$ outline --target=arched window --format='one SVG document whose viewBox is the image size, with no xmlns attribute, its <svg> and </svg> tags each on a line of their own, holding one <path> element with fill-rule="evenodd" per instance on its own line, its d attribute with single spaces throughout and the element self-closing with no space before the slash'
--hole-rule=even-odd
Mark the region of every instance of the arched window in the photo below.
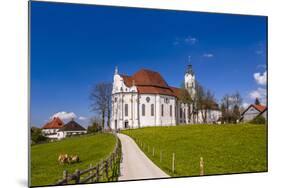
<svg viewBox="0 0 281 188">
<path fill-rule="evenodd" d="M 172 105 L 170 105 L 170 117 L 172 117 Z"/>
<path fill-rule="evenodd" d="M 154 104 L 151 104 L 151 116 L 154 116 Z"/>
<path fill-rule="evenodd" d="M 128 104 L 125 104 L 125 116 L 128 116 Z"/>
<path fill-rule="evenodd" d="M 180 108 L 180 118 L 182 118 L 182 108 Z"/>
<path fill-rule="evenodd" d="M 164 105 L 162 103 L 161 108 L 161 116 L 164 116 Z"/>
<path fill-rule="evenodd" d="M 142 104 L 142 116 L 145 116 L 145 104 Z"/>
</svg>

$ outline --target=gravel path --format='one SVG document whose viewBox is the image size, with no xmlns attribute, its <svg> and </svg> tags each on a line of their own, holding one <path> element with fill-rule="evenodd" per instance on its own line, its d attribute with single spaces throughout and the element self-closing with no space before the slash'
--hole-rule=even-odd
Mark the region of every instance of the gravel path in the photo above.
<svg viewBox="0 0 281 188">
<path fill-rule="evenodd" d="M 133 139 L 126 135 L 122 134 L 117 134 L 121 142 L 122 146 L 122 151 L 123 159 L 121 165 L 121 175 L 118 180 L 125 180 L 144 179 L 159 178 L 170 177 L 164 172 L 149 159 L 141 150 L 133 140 Z"/>
</svg>

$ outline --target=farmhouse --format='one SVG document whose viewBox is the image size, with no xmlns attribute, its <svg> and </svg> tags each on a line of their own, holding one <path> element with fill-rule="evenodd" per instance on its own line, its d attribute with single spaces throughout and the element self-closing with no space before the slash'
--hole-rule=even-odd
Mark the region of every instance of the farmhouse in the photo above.
<svg viewBox="0 0 281 188">
<path fill-rule="evenodd" d="M 63 127 L 64 123 L 59 117 L 54 117 L 51 121 L 45 124 L 42 128 L 42 132 L 43 136 L 45 136 L 49 138 L 57 138 L 57 133 L 59 130 L 59 129 Z"/>
<path fill-rule="evenodd" d="M 262 105 L 250 104 L 252 105 L 248 105 L 250 106 L 244 110 L 241 115 L 240 121 L 244 121 L 245 122 L 250 121 L 256 117 L 259 116 L 263 116 L 266 120 L 267 118 L 267 107 Z"/>
<path fill-rule="evenodd" d="M 60 139 L 65 138 L 65 137 L 74 135 L 83 134 L 87 133 L 87 130 L 72 119 L 71 121 L 66 124 L 58 117 L 54 117 L 51 121 L 45 124 L 42 128 L 42 135 L 47 137 L 51 139 Z"/>
<path fill-rule="evenodd" d="M 58 130 L 57 134 L 57 138 L 60 139 L 64 138 L 68 136 L 78 135 L 82 134 L 86 134 L 87 132 L 87 130 L 83 127 L 73 120 L 72 120 L 66 124 L 61 128 Z"/>
<path fill-rule="evenodd" d="M 131 76 L 120 74 L 119 75 L 117 67 L 114 72 L 112 95 L 112 106 L 111 127 L 113 130 L 130 128 L 137 128 L 147 126 L 164 126 L 181 124 L 202 123 L 203 119 L 200 112 L 200 109 L 196 109 L 196 104 L 188 103 L 183 103 L 179 100 L 181 92 L 180 88 L 169 86 L 167 83 L 159 73 L 151 70 L 143 69 L 140 70 Z M 195 85 L 196 83 L 195 78 L 195 74 L 192 69 L 192 65 L 189 65 L 184 76 L 184 87 L 192 99 L 194 99 L 196 94 Z M 216 104 L 213 109 L 208 111 L 207 123 L 217 122 L 221 114 Z"/>
</svg>

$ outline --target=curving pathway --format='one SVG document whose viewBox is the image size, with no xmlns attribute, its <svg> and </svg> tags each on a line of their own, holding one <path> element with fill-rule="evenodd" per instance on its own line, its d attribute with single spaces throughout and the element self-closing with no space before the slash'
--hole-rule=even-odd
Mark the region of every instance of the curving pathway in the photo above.
<svg viewBox="0 0 281 188">
<path fill-rule="evenodd" d="M 170 177 L 164 172 L 149 159 L 141 150 L 134 141 L 133 139 L 126 135 L 118 133 L 117 135 L 119 138 L 121 142 L 122 146 L 122 151 L 123 159 L 121 163 L 121 175 L 118 180 L 127 180 L 146 179 L 157 178 L 161 178 Z"/>
</svg>

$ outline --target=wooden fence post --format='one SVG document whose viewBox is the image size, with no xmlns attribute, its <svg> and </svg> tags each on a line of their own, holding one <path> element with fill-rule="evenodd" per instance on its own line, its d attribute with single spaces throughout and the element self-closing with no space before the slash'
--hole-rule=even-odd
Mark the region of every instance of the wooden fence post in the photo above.
<svg viewBox="0 0 281 188">
<path fill-rule="evenodd" d="M 63 173 L 63 181 L 65 178 L 65 183 L 67 184 L 68 175 L 68 171 L 66 170 L 64 170 Z"/>
<path fill-rule="evenodd" d="M 105 165 L 105 169 L 107 181 L 108 181 L 108 160 L 104 161 L 106 162 Z"/>
<path fill-rule="evenodd" d="M 96 182 L 100 181 L 99 180 L 99 164 L 97 164 L 96 169 Z"/>
<path fill-rule="evenodd" d="M 173 153 L 172 158 L 172 173 L 174 173 L 175 169 L 175 153 Z"/>
<path fill-rule="evenodd" d="M 90 176 L 92 176 L 93 172 L 92 174 L 92 170 L 91 169 L 89 173 Z M 92 162 L 89 166 L 90 169 L 92 168 Z M 90 181 L 91 182 L 93 182 L 93 178 L 91 178 Z"/>
<path fill-rule="evenodd" d="M 112 166 L 113 154 L 112 154 L 110 158 L 110 162 L 109 165 L 111 170 L 112 170 Z"/>
<path fill-rule="evenodd" d="M 204 174 L 204 164 L 203 157 L 200 157 L 200 176 L 203 176 Z"/>
<path fill-rule="evenodd" d="M 77 168 L 75 172 L 76 178 L 75 179 L 75 183 L 79 183 L 80 181 L 80 172 Z"/>
</svg>

